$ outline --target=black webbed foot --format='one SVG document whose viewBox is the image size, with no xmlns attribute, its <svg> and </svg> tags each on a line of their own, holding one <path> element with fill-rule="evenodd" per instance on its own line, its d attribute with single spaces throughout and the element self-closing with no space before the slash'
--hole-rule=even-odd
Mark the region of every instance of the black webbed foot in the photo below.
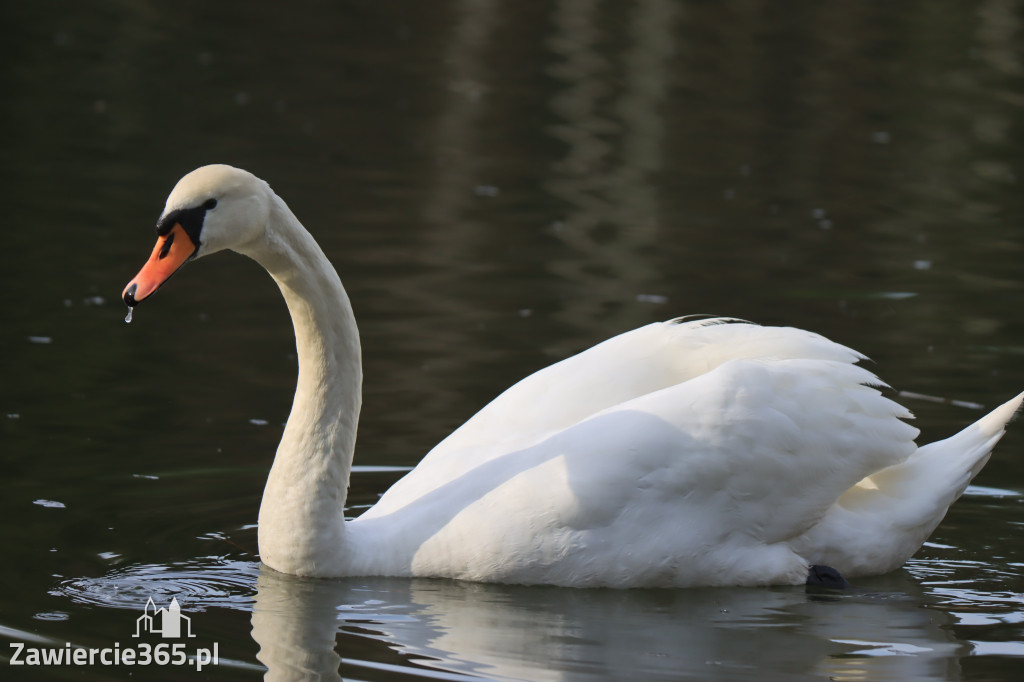
<svg viewBox="0 0 1024 682">
<path fill-rule="evenodd" d="M 843 589 L 849 586 L 848 581 L 835 569 L 831 567 L 822 565 L 810 565 L 806 582 L 806 586 L 834 589 Z"/>
</svg>

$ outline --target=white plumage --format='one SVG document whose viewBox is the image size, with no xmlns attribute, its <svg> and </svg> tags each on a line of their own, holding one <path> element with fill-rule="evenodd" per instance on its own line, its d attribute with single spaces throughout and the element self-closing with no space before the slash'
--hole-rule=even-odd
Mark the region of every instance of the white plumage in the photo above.
<svg viewBox="0 0 1024 682">
<path fill-rule="evenodd" d="M 849 577 L 894 570 L 918 549 L 986 460 L 1024 394 L 948 440 L 917 448 L 908 410 L 882 395 L 880 380 L 856 363 L 863 355 L 812 333 L 790 328 L 762 327 L 734 320 L 677 320 L 653 324 L 618 336 L 530 376 L 510 388 L 442 442 L 359 519 L 345 522 L 342 515 L 360 402 L 359 340 L 351 307 L 335 271 L 308 233 L 267 185 L 245 171 L 210 165 L 185 176 L 169 197 L 164 216 L 195 215 L 187 210 L 217 201 L 203 214 L 191 258 L 229 247 L 261 262 L 282 288 L 295 326 L 300 369 L 295 401 L 268 482 L 260 512 L 259 547 L 264 563 L 284 572 L 321 576 L 366 575 L 421 576 L 577 586 L 659 586 L 800 584 L 813 564 L 830 565 Z M 153 291 L 174 269 L 148 273 L 149 263 L 124 293 L 130 306 Z"/>
</svg>

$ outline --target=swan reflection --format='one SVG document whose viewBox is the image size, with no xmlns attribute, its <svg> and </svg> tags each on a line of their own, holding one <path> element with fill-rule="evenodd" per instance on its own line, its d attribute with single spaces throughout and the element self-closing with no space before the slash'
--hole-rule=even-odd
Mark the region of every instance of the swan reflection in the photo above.
<svg viewBox="0 0 1024 682">
<path fill-rule="evenodd" d="M 944 611 L 926 608 L 920 586 L 903 572 L 862 583 L 860 592 L 815 595 L 798 588 L 654 590 L 598 590 L 490 585 L 439 580 L 371 579 L 318 580 L 293 577 L 262 567 L 252 617 L 252 635 L 260 647 L 258 658 L 268 669 L 266 680 L 342 679 L 343 674 L 364 677 L 369 669 L 449 679 L 472 677 L 539 680 L 696 678 L 746 679 L 755 674 L 790 679 L 959 679 L 958 657 L 968 653 L 970 645 L 956 640 Z"/>
</svg>

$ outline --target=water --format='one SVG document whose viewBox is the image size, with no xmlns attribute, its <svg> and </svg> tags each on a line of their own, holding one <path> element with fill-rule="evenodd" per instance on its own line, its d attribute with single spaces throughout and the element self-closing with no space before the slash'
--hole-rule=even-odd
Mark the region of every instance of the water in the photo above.
<svg viewBox="0 0 1024 682">
<path fill-rule="evenodd" d="M 342 274 L 359 318 L 365 354 L 365 400 L 348 513 L 358 515 L 440 439 L 506 386 L 529 372 L 625 329 L 686 313 L 719 314 L 816 330 L 872 356 L 876 372 L 902 393 L 927 441 L 949 435 L 1024 388 L 1024 227 L 1021 3 L 773 6 L 663 1 L 326 3 L 310 9 L 253 1 L 241 15 L 226 5 L 188 1 L 164 7 L 118 3 L 16 4 L 6 8 L 3 129 L 11 132 L 0 155 L 4 207 L 0 406 L 0 543 L 0 656 L 10 642 L 97 647 L 127 644 L 150 595 L 160 607 L 177 597 L 203 647 L 218 643 L 222 663 L 198 673 L 151 668 L 145 678 L 302 679 L 299 668 L 357 679 L 824 679 L 1014 680 L 1024 668 L 1024 549 L 1024 431 L 1015 424 L 988 466 L 921 551 L 898 573 L 856 582 L 852 593 L 819 596 L 800 589 L 588 591 L 393 580 L 305 581 L 269 572 L 257 563 L 255 521 L 263 484 L 295 386 L 295 356 L 287 315 L 271 280 L 244 258 L 220 255 L 193 263 L 146 303 L 145 324 L 121 325 L 117 294 L 148 256 L 163 200 L 180 175 L 207 162 L 229 162 L 266 177 L 313 233 Z M 137 669 L 17 669 L 17 679 L 115 679 L 141 675 Z"/>
</svg>

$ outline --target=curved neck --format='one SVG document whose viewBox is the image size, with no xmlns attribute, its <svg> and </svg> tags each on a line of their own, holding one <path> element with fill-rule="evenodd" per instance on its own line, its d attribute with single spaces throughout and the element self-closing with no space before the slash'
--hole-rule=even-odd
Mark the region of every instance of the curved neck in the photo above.
<svg viewBox="0 0 1024 682">
<path fill-rule="evenodd" d="M 265 489 L 259 516 L 259 542 L 261 558 L 270 567 L 289 573 L 309 574 L 326 565 L 337 565 L 342 548 L 345 504 L 361 402 L 361 353 L 357 328 L 351 304 L 336 272 L 310 234 L 302 226 L 281 199 L 273 195 L 265 239 L 243 251 L 266 268 L 281 289 L 294 325 L 299 369 L 297 386 L 292 408 Z"/>
</svg>

